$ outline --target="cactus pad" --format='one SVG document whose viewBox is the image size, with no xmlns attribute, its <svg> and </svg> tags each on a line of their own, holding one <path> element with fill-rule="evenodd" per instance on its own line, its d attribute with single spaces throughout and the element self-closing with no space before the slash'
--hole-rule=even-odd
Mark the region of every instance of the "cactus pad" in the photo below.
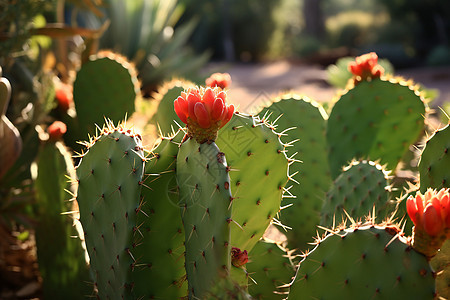
<svg viewBox="0 0 450 300">
<path fill-rule="evenodd" d="M 122 121 L 127 115 L 130 116 L 135 110 L 135 100 L 139 90 L 137 86 L 137 78 L 133 67 L 121 56 L 107 52 L 103 52 L 91 57 L 89 61 L 82 65 L 81 69 L 77 73 L 76 79 L 74 83 L 73 92 L 74 102 L 76 108 L 81 138 L 95 132 L 95 124 L 103 124 L 105 116 L 115 122 Z"/>
<path fill-rule="evenodd" d="M 173 132 L 173 129 L 177 130 L 178 128 L 176 124 L 177 122 L 181 127 L 183 123 L 177 115 L 174 110 L 174 101 L 183 91 L 189 87 L 194 86 L 194 84 L 190 82 L 175 79 L 171 81 L 164 84 L 159 90 L 158 94 L 154 96 L 155 100 L 159 101 L 156 114 L 152 117 L 151 122 L 158 126 L 163 135 Z"/>
<path fill-rule="evenodd" d="M 379 221 L 384 220 L 389 214 L 395 210 L 395 203 L 389 201 L 389 172 L 385 170 L 377 163 L 369 161 L 353 161 L 336 179 L 327 194 L 326 201 L 322 210 L 321 226 L 330 227 L 335 225 L 333 223 L 339 224 L 346 219 L 345 211 L 354 219 L 361 219 L 372 213 L 375 206 L 375 215 Z"/>
<path fill-rule="evenodd" d="M 139 229 L 136 225 L 136 219 L 139 212 L 141 186 L 144 168 L 144 159 L 140 136 L 109 125 L 102 130 L 102 134 L 86 144 L 88 150 L 83 156 L 77 169 L 78 185 L 78 191 L 77 198 L 80 210 L 80 218 L 85 234 L 85 238 L 91 263 L 91 268 L 94 279 L 94 284 L 98 289 L 98 297 L 103 298 L 129 298 L 132 284 L 129 279 L 129 274 L 134 266 L 135 260 L 132 254 L 134 236 L 139 235 Z"/>
<path fill-rule="evenodd" d="M 254 283 L 249 285 L 249 293 L 256 299 L 284 299 L 290 290 L 286 286 L 292 279 L 295 274 L 295 267 L 292 262 L 289 251 L 280 245 L 270 240 L 262 239 L 255 246 L 252 250 L 249 263 L 247 265 L 248 271 Z"/>
<path fill-rule="evenodd" d="M 380 164 L 387 165 L 387 169 L 394 170 L 401 159 L 408 149 L 410 145 L 417 141 L 424 128 L 425 105 L 420 94 L 411 83 L 394 79 L 374 79 L 370 81 L 362 81 L 352 89 L 347 91 L 335 104 L 329 117 L 327 125 L 327 138 L 329 149 L 329 159 L 331 174 L 334 179 L 340 174 L 342 167 L 348 164 L 353 158 L 360 159 L 381 160 Z"/>
<path fill-rule="evenodd" d="M 231 121 L 220 130 L 216 143 L 226 155 L 230 171 L 233 206 L 232 217 L 241 227 L 233 225 L 231 236 L 232 246 L 250 252 L 253 247 L 262 236 L 272 220 L 278 214 L 284 188 L 288 180 L 288 161 L 284 152 L 284 145 L 279 141 L 279 136 L 270 125 L 256 117 L 235 114 Z"/>
<path fill-rule="evenodd" d="M 152 157 L 145 165 L 145 177 L 141 194 L 142 205 L 141 209 L 144 213 L 138 215 L 137 221 L 142 235 L 138 236 L 139 247 L 134 248 L 133 254 L 138 260 L 132 274 L 134 285 L 133 293 L 138 298 L 150 298 L 173 299 L 182 297 L 187 295 L 187 282 L 183 280 L 186 273 L 184 266 L 184 244 L 185 236 L 181 219 L 176 177 L 176 160 L 179 144 L 182 138 L 182 131 L 175 136 L 163 138 L 161 142 L 152 152 Z"/>
<path fill-rule="evenodd" d="M 185 233 L 185 243 L 186 251 L 185 264 L 190 298 L 203 298 L 220 276 L 228 276 L 231 264 L 230 226 L 231 220 L 231 188 L 225 156 L 219 149 L 214 142 L 199 144 L 193 139 L 189 139 L 181 144 L 177 157 L 177 178 L 179 189 L 181 212 Z"/>
<path fill-rule="evenodd" d="M 302 162 L 289 165 L 290 174 L 298 173 L 293 177 L 299 184 L 293 184 L 289 192 L 297 198 L 287 198 L 283 201 L 282 206 L 293 205 L 280 212 L 280 222 L 294 229 L 285 233 L 288 238 L 289 247 L 293 248 L 306 249 L 309 242 L 316 232 L 316 226 L 320 220 L 320 213 L 326 193 L 331 185 L 331 180 L 328 162 L 325 132 L 327 115 L 323 108 L 317 103 L 307 98 L 294 95 L 285 95 L 275 101 L 260 113 L 275 119 L 282 115 L 276 122 L 278 131 L 290 129 L 282 139 L 285 144 L 293 140 L 298 140 L 286 148 L 288 156 L 295 154 L 295 158 Z"/>
<path fill-rule="evenodd" d="M 440 189 L 444 187 L 450 187 L 450 173 L 449 169 L 450 163 L 450 155 L 449 151 L 450 147 L 450 125 L 447 126 L 437 131 L 429 138 L 421 155 L 419 166 L 420 178 L 420 188 L 423 193 L 429 188 Z"/>
<path fill-rule="evenodd" d="M 316 247 L 301 261 L 295 278 L 292 283 L 289 299 L 428 299 L 433 299 L 435 295 L 435 286 L 434 273 L 425 257 L 411 248 L 407 241 L 401 235 L 400 229 L 391 225 L 369 225 L 356 225 L 351 228 L 330 233 L 323 239 L 319 241 Z"/>
</svg>

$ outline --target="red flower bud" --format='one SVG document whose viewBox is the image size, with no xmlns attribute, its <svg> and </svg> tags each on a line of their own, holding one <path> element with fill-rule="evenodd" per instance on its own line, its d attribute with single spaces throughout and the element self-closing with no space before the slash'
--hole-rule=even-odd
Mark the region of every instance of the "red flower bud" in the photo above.
<svg viewBox="0 0 450 300">
<path fill-rule="evenodd" d="M 233 266 L 238 267 L 238 268 L 243 266 L 244 265 L 248 262 L 248 254 L 246 250 L 242 251 L 238 248 L 236 247 L 232 247 L 231 254 L 232 258 L 232 262 Z"/>
<path fill-rule="evenodd" d="M 67 130 L 67 125 L 60 121 L 54 121 L 47 129 L 48 133 L 50 137 L 50 140 L 54 140 L 55 141 L 59 139 L 65 134 Z"/>
<path fill-rule="evenodd" d="M 225 89 L 225 88 L 230 86 L 231 82 L 231 76 L 227 73 L 214 73 L 208 78 L 207 78 L 205 82 L 207 86 L 212 88 L 216 87 L 220 87 L 221 89 Z"/>
<path fill-rule="evenodd" d="M 67 111 L 69 109 L 73 102 L 73 87 L 70 85 L 61 82 L 57 84 L 57 87 L 55 93 L 55 97 L 58 103 L 58 105 L 63 111 Z"/>
<path fill-rule="evenodd" d="M 226 93 L 218 88 L 192 88 L 180 94 L 180 96 L 174 101 L 174 108 L 176 113 L 182 122 L 187 124 L 188 131 L 188 135 L 195 138 L 200 143 L 216 140 L 217 131 L 229 121 L 233 115 L 234 111 L 234 105 L 226 105 Z"/>
<path fill-rule="evenodd" d="M 378 65 L 378 55 L 374 52 L 370 52 L 372 53 L 365 54 L 355 58 L 355 61 L 349 63 L 348 68 L 350 72 L 361 80 L 365 80 L 368 78 L 378 78 L 384 74 L 384 68 Z"/>
</svg>

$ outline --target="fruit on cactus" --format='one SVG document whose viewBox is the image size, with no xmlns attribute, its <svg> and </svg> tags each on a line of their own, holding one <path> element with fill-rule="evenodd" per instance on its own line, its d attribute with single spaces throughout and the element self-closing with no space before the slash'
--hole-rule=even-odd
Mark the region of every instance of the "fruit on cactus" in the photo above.
<svg viewBox="0 0 450 300">
<path fill-rule="evenodd" d="M 54 141 L 58 140 L 65 134 L 67 130 L 67 125 L 60 121 L 55 121 L 49 126 L 47 130 L 50 137 L 50 140 L 54 140 Z"/>
<path fill-rule="evenodd" d="M 375 52 L 372 52 L 356 57 L 355 61 L 349 63 L 348 67 L 350 71 L 353 75 L 358 77 L 363 80 L 370 78 L 378 78 L 384 74 L 384 68 L 378 64 L 378 57 Z"/>
<path fill-rule="evenodd" d="M 232 247 L 231 252 L 231 256 L 232 260 L 231 261 L 233 265 L 234 266 L 239 268 L 245 265 L 248 261 L 248 254 L 246 250 L 242 251 L 242 250 L 236 247 Z"/>
<path fill-rule="evenodd" d="M 63 111 L 65 112 L 69 109 L 73 102 L 73 87 L 70 85 L 65 83 L 59 82 L 57 85 L 55 93 L 55 97 L 58 103 L 59 108 Z"/>
<path fill-rule="evenodd" d="M 219 88 L 224 89 L 230 86 L 231 84 L 231 78 L 230 74 L 226 73 L 214 73 L 208 78 L 207 78 L 205 82 L 207 86 L 212 88 L 217 87 L 221 87 Z"/>
<path fill-rule="evenodd" d="M 407 200 L 406 205 L 408 214 L 415 226 L 414 229 L 414 236 L 413 247 L 418 251 L 424 254 L 428 257 L 434 256 L 440 248 L 446 239 L 450 238 L 450 203 L 449 188 L 444 188 L 438 191 L 433 189 L 428 189 L 423 195 L 421 192 L 417 192 L 415 197 L 411 195 Z"/>
<path fill-rule="evenodd" d="M 180 96 L 174 101 L 174 108 L 176 113 L 182 122 L 187 124 L 188 132 L 188 136 L 196 139 L 199 144 L 209 141 L 214 141 L 217 137 L 217 131 L 225 125 L 231 118 L 234 112 L 234 107 L 232 104 L 228 105 L 226 103 L 226 93 L 218 88 L 191 88 L 186 91 L 182 92 Z"/>
</svg>

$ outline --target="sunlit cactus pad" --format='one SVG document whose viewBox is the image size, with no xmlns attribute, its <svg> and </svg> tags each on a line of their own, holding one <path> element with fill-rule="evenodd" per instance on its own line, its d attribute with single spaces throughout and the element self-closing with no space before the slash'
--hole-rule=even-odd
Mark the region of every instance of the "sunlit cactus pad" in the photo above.
<svg viewBox="0 0 450 300">
<path fill-rule="evenodd" d="M 85 234 L 85 238 L 90 260 L 92 276 L 100 298 L 115 298 L 119 296 L 126 299 L 130 297 L 132 283 L 129 277 L 135 263 L 132 253 L 135 236 L 139 235 L 136 223 L 136 219 L 140 209 L 140 193 L 145 161 L 140 136 L 135 134 L 120 127 L 115 127 L 110 124 L 103 128 L 100 136 L 94 138 L 86 144 L 87 152 L 83 154 L 80 164 L 77 168 L 78 188 L 77 199 L 80 211 L 80 218 Z"/>
<path fill-rule="evenodd" d="M 435 288 L 434 273 L 428 263 L 426 257 L 412 249 L 407 240 L 402 237 L 400 229 L 392 225 L 355 225 L 348 229 L 336 230 L 317 242 L 317 246 L 310 252 L 306 254 L 299 267 L 289 295 L 289 299 L 433 299 L 435 295 Z"/>
<path fill-rule="evenodd" d="M 353 158 L 360 159 L 381 160 L 379 164 L 386 164 L 388 170 L 394 170 L 409 147 L 417 141 L 424 128 L 425 105 L 419 92 L 412 83 L 393 78 L 391 79 L 375 79 L 358 83 L 354 88 L 347 91 L 335 104 L 329 116 L 327 130 L 327 138 L 329 149 L 329 160 L 332 177 L 336 178 L 340 173 L 342 167 L 348 164 Z"/>
</svg>

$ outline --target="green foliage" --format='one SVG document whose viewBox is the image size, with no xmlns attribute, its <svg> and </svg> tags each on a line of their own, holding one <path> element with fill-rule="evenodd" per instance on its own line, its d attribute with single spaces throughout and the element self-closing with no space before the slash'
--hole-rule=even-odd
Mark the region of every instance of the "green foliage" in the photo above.
<svg viewBox="0 0 450 300">
<path fill-rule="evenodd" d="M 122 54 L 135 63 L 144 90 L 148 93 L 152 92 L 160 83 L 174 76 L 188 77 L 197 72 L 206 62 L 208 58 L 208 53 L 196 57 L 191 49 L 187 46 L 187 42 L 197 24 L 196 20 L 192 19 L 184 24 L 174 28 L 183 12 L 183 8 L 176 0 L 160 1 L 162 0 L 152 1 L 147 0 L 133 1 L 107 0 L 104 7 L 106 17 L 112 22 L 100 41 L 99 47 L 105 49 L 113 49 Z M 100 20 L 86 16 L 86 21 L 92 21 L 91 27 L 99 28 Z"/>
<path fill-rule="evenodd" d="M 192 18 L 199 18 L 199 25 L 194 32 L 192 39 L 197 51 L 204 51 L 208 49 L 213 49 L 215 57 L 222 58 L 234 58 L 246 60 L 257 60 L 262 58 L 270 50 L 273 33 L 280 28 L 280 22 L 274 18 L 274 11 L 281 5 L 280 1 L 235 0 L 223 1 L 217 0 L 211 1 L 189 0 L 182 0 L 186 7 L 186 13 L 185 20 L 189 20 Z M 285 15 L 283 21 L 288 17 Z M 218 10 L 222 13 L 217 14 Z"/>
<path fill-rule="evenodd" d="M 15 1 L 8 0 L 0 2 L 0 31 L 2 34 L 2 40 L 0 44 L 0 65 L 4 65 L 12 60 L 12 54 L 23 50 L 23 46 L 28 40 L 31 35 L 31 31 L 34 27 L 32 22 L 34 17 L 52 8 L 55 2 L 54 0 L 49 1 L 43 0 L 27 0 Z"/>
</svg>

